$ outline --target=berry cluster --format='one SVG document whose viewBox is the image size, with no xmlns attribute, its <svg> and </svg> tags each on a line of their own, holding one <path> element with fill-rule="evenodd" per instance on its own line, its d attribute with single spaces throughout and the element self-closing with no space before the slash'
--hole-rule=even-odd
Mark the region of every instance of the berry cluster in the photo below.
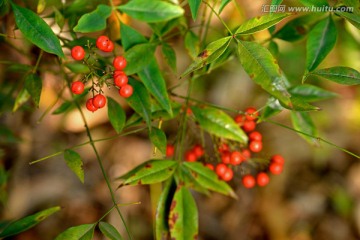
<svg viewBox="0 0 360 240">
<path fill-rule="evenodd" d="M 96 68 L 90 63 L 89 59 L 92 55 L 85 59 L 86 52 L 82 46 L 76 46 L 71 49 L 71 55 L 74 60 L 81 61 L 88 66 L 91 71 L 92 72 L 85 76 L 79 81 L 74 81 L 71 85 L 71 91 L 75 94 L 82 94 L 84 91 L 86 82 L 95 75 L 97 78 L 92 80 L 92 85 L 90 89 L 94 96 L 86 101 L 86 107 L 89 111 L 94 112 L 99 109 L 104 107 L 106 104 L 106 98 L 103 94 L 102 87 L 105 83 L 107 87 L 113 86 L 118 87 L 119 95 L 125 98 L 130 97 L 133 93 L 133 88 L 128 82 L 128 77 L 123 70 L 124 70 L 127 64 L 126 59 L 122 56 L 116 56 L 113 60 L 112 65 L 113 67 L 111 72 L 103 71 L 103 75 L 100 76 L 96 70 Z M 112 52 L 114 49 L 114 43 L 106 36 L 99 36 L 96 41 L 96 48 L 104 52 Z M 107 82 L 108 79 L 114 79 L 111 83 Z M 89 44 L 89 50 L 92 50 L 91 46 Z"/>
</svg>

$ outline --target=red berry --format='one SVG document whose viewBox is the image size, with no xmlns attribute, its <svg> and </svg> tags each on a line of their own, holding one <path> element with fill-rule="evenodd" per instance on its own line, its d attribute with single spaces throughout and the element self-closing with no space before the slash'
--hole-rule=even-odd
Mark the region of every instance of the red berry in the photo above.
<svg viewBox="0 0 360 240">
<path fill-rule="evenodd" d="M 117 74 L 116 78 L 114 78 L 114 83 L 116 86 L 121 88 L 122 87 L 126 85 L 127 83 L 128 85 L 128 79 L 127 74 L 126 76 L 124 72 L 123 74 Z"/>
<path fill-rule="evenodd" d="M 84 89 L 84 83 L 83 83 L 80 81 L 76 81 L 72 83 L 71 87 L 71 91 L 75 94 L 79 94 L 83 93 Z"/>
<path fill-rule="evenodd" d="M 221 153 L 230 151 L 229 150 L 229 146 L 225 143 L 223 143 L 219 146 L 218 151 Z"/>
<path fill-rule="evenodd" d="M 246 116 L 245 114 L 246 119 L 251 121 L 255 120 L 258 116 L 258 112 L 257 112 L 256 108 L 250 107 L 245 110 Z"/>
<path fill-rule="evenodd" d="M 186 152 L 185 155 L 185 160 L 189 162 L 195 162 L 197 159 L 197 157 L 195 153 L 191 150 L 190 150 Z"/>
<path fill-rule="evenodd" d="M 242 149 L 242 154 L 245 158 L 245 160 L 251 157 L 251 153 L 250 150 L 246 149 L 244 149 L 243 151 Z"/>
<path fill-rule="evenodd" d="M 242 126 L 242 129 L 246 132 L 251 132 L 255 130 L 256 126 L 256 122 L 251 120 L 245 120 Z"/>
<path fill-rule="evenodd" d="M 221 155 L 221 157 L 222 163 L 226 164 L 230 164 L 231 158 L 231 153 L 228 151 L 224 151 Z"/>
<path fill-rule="evenodd" d="M 172 157 L 174 155 L 175 147 L 173 145 L 167 144 L 166 149 L 166 156 L 168 157 Z"/>
<path fill-rule="evenodd" d="M 251 141 L 249 145 L 249 147 L 250 151 L 255 152 L 256 152 L 256 153 L 261 151 L 262 149 L 262 142 L 260 141 L 253 140 L 255 141 Z"/>
<path fill-rule="evenodd" d="M 285 161 L 283 157 L 281 155 L 277 154 L 275 155 L 273 155 L 271 159 L 272 164 L 273 163 L 277 163 L 283 165 Z"/>
<path fill-rule="evenodd" d="M 262 187 L 267 185 L 268 184 L 270 180 L 268 174 L 264 173 L 265 172 L 261 172 L 257 174 L 256 181 L 258 185 Z"/>
<path fill-rule="evenodd" d="M 236 115 L 234 119 L 236 123 L 240 126 L 242 126 L 244 122 L 245 118 L 246 117 L 242 114 L 237 114 L 239 115 Z"/>
<path fill-rule="evenodd" d="M 189 106 L 186 110 L 186 112 L 187 116 L 191 116 L 192 115 L 192 111 L 190 107 Z"/>
<path fill-rule="evenodd" d="M 245 188 L 252 188 L 254 187 L 256 183 L 255 178 L 251 175 L 245 175 L 242 179 L 242 184 L 243 184 Z"/>
<path fill-rule="evenodd" d="M 133 93 L 133 87 L 131 85 L 127 84 L 123 86 L 122 86 L 119 91 L 120 96 L 125 97 L 123 98 L 127 98 L 130 97 Z"/>
<path fill-rule="evenodd" d="M 262 134 L 260 132 L 256 131 L 252 132 L 249 134 L 249 139 L 252 140 L 261 141 L 262 139 Z"/>
<path fill-rule="evenodd" d="M 74 47 L 73 47 L 71 51 L 71 55 L 74 60 L 83 60 L 85 56 L 85 50 L 80 46 L 76 46 Z"/>
<path fill-rule="evenodd" d="M 214 170 L 214 166 L 212 164 L 208 163 L 206 163 L 205 166 L 211 170 Z"/>
<path fill-rule="evenodd" d="M 107 52 L 112 52 L 114 48 L 114 43 L 110 40 L 109 40 L 106 47 L 103 49 L 101 49 L 102 51 Z"/>
<path fill-rule="evenodd" d="M 231 153 L 231 157 L 230 162 L 232 165 L 238 165 L 243 161 L 245 160 L 244 156 L 240 153 L 242 152 L 236 151 L 235 151 Z"/>
<path fill-rule="evenodd" d="M 113 65 L 116 70 L 122 70 L 126 67 L 127 63 L 126 59 L 122 56 L 119 56 L 115 57 L 113 61 Z"/>
<path fill-rule="evenodd" d="M 104 107 L 106 103 L 106 98 L 105 96 L 101 94 L 96 94 L 98 95 L 94 96 L 93 100 L 93 104 L 95 107 L 100 108 Z"/>
<path fill-rule="evenodd" d="M 113 78 L 115 79 L 118 75 L 126 75 L 123 71 L 119 70 L 115 70 L 113 74 Z"/>
<path fill-rule="evenodd" d="M 86 107 L 89 111 L 94 112 L 98 109 L 98 108 L 94 106 L 93 102 L 93 98 L 89 98 L 91 99 L 88 99 L 86 103 Z"/>
<path fill-rule="evenodd" d="M 193 147 L 193 151 L 198 158 L 203 156 L 204 154 L 204 150 L 202 146 L 198 144 L 197 144 Z"/>
<path fill-rule="evenodd" d="M 271 163 L 269 166 L 269 170 L 272 174 L 277 175 L 281 174 L 283 169 L 283 165 L 278 163 Z"/>
<path fill-rule="evenodd" d="M 218 176 L 218 177 L 222 178 L 223 174 L 224 175 L 228 168 L 225 164 L 221 163 L 220 163 L 216 166 L 215 171 Z"/>
<path fill-rule="evenodd" d="M 233 170 L 231 168 L 227 168 L 225 172 L 224 173 L 221 178 L 222 178 L 222 180 L 226 181 L 230 181 L 233 177 Z"/>
<path fill-rule="evenodd" d="M 96 41 L 96 44 L 97 48 L 98 48 L 103 51 L 107 49 L 109 44 L 110 40 L 107 36 L 99 36 Z"/>
</svg>

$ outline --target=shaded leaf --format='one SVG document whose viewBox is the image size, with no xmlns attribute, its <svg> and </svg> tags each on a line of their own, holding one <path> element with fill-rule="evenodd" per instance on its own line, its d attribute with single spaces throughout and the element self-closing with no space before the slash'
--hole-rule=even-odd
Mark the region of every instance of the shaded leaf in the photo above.
<svg viewBox="0 0 360 240">
<path fill-rule="evenodd" d="M 348 67 L 337 66 L 337 67 L 328 68 L 322 69 L 318 69 L 307 74 L 309 75 L 313 75 L 321 77 L 340 84 L 347 85 L 356 85 L 360 84 L 360 73 L 356 70 L 352 68 Z"/>
<path fill-rule="evenodd" d="M 295 130 L 314 136 L 318 135 L 317 134 L 317 131 L 315 126 L 308 112 L 298 112 L 292 111 L 291 114 L 291 119 Z M 313 138 L 299 133 L 299 135 L 311 144 L 318 145 L 318 141 L 317 138 Z"/>
<path fill-rule="evenodd" d="M 59 27 L 61 29 L 64 27 L 65 23 L 65 21 L 64 17 L 61 13 L 57 8 L 53 7 L 54 12 L 55 16 L 55 21 L 56 23 Z"/>
<path fill-rule="evenodd" d="M 163 43 L 162 46 L 162 52 L 166 61 L 173 71 L 176 73 L 177 66 L 176 65 L 176 54 L 174 50 L 169 44 L 165 43 Z"/>
<path fill-rule="evenodd" d="M 299 0 L 302 4 L 309 7 L 314 6 L 321 7 L 325 6 L 329 6 L 328 2 L 326 1 L 328 0 Z"/>
<path fill-rule="evenodd" d="M 129 50 L 131 48 L 136 45 L 144 43 L 147 43 L 148 41 L 146 38 L 137 31 L 131 27 L 121 22 L 120 26 L 120 30 L 122 45 L 125 51 Z"/>
<path fill-rule="evenodd" d="M 25 89 L 27 88 L 22 88 L 18 95 L 17 96 L 15 100 L 15 102 L 12 110 L 13 112 L 18 111 L 16 110 L 20 107 L 29 100 L 30 96 L 29 92 Z"/>
<path fill-rule="evenodd" d="M 290 88 L 289 91 L 292 95 L 292 96 L 299 97 L 306 101 L 307 102 L 312 102 L 324 100 L 338 96 L 336 95 L 338 94 L 323 89 L 319 87 L 313 85 L 305 84 L 301 84 L 303 85 L 298 85 Z"/>
<path fill-rule="evenodd" d="M 353 13 L 351 13 L 343 11 L 340 11 L 335 13 L 337 14 L 349 21 L 349 22 L 357 28 L 360 29 L 360 15 Z"/>
<path fill-rule="evenodd" d="M 55 240 L 91 240 L 93 236 L 95 227 L 95 224 L 84 224 L 82 225 L 75 226 L 67 229 L 56 237 Z"/>
<path fill-rule="evenodd" d="M 196 20 L 199 8 L 200 8 L 200 5 L 202 1 L 200 0 L 188 0 L 188 2 L 190 9 L 193 20 Z"/>
<path fill-rule="evenodd" d="M 151 131 L 149 133 L 150 139 L 151 141 L 157 149 L 158 148 L 165 156 L 166 152 L 166 145 L 167 141 L 165 133 L 160 129 L 158 128 L 153 127 Z"/>
<path fill-rule="evenodd" d="M 106 20 L 111 14 L 111 7 L 107 5 L 101 4 L 100 3 L 95 10 L 89 13 L 84 14 L 79 20 L 77 25 L 72 29 L 76 32 L 78 32 L 85 33 L 98 31 L 102 30 L 106 28 Z"/>
<path fill-rule="evenodd" d="M 99 228 L 100 230 L 104 235 L 105 236 L 111 240 L 121 240 L 123 239 L 119 232 L 117 230 L 114 226 L 106 222 L 101 221 L 99 224 Z"/>
<path fill-rule="evenodd" d="M 188 31 L 185 36 L 184 43 L 187 50 L 189 54 L 192 58 L 196 58 L 199 52 L 200 51 L 199 46 L 200 41 L 197 35 L 192 31 Z"/>
<path fill-rule="evenodd" d="M 124 55 L 125 59 L 126 59 L 128 64 L 124 70 L 128 76 L 139 72 L 152 61 L 154 57 L 154 53 L 157 46 L 157 44 L 151 43 L 142 43 L 144 44 L 139 44 L 134 46 L 126 51 Z"/>
<path fill-rule="evenodd" d="M 219 15 L 222 11 L 228 4 L 229 2 L 230 4 L 231 0 L 221 0 L 220 6 L 219 9 Z"/>
<path fill-rule="evenodd" d="M 299 96 L 291 96 L 291 107 L 283 105 L 280 101 L 280 103 L 282 106 L 288 109 L 296 110 L 297 111 L 315 111 L 320 110 L 319 108 L 310 104 L 306 101 L 306 98 Z"/>
<path fill-rule="evenodd" d="M 273 97 L 269 97 L 268 101 L 267 102 L 266 106 L 262 112 L 260 119 L 261 120 L 269 118 L 279 113 L 283 110 L 284 110 L 284 107 L 282 107 L 278 99 L 277 99 Z"/>
<path fill-rule="evenodd" d="M 90 70 L 88 66 L 84 64 L 76 62 L 72 62 L 64 64 L 66 68 L 67 68 L 74 73 L 81 73 L 85 74 L 90 72 Z"/>
<path fill-rule="evenodd" d="M 108 117 L 111 124 L 117 133 L 119 134 L 122 130 L 125 124 L 126 119 L 126 115 L 124 110 L 123 109 L 120 105 L 120 104 L 110 97 L 107 97 L 107 99 L 108 105 L 107 103 L 108 109 Z"/>
<path fill-rule="evenodd" d="M 83 163 L 80 155 L 76 152 L 70 149 L 68 149 L 64 151 L 64 158 L 67 165 L 70 169 L 70 170 L 74 172 L 82 183 L 84 183 L 84 176 Z"/>
<path fill-rule="evenodd" d="M 38 75 L 34 74 L 29 74 L 25 79 L 25 87 L 28 92 L 32 98 L 37 108 L 39 106 L 40 99 L 42 87 L 42 81 Z"/>
<path fill-rule="evenodd" d="M 180 167 L 180 171 L 178 171 L 177 178 L 178 176 L 179 181 L 183 183 L 184 187 L 191 189 L 192 189 L 207 196 L 211 195 L 210 194 L 209 190 L 203 186 L 197 181 L 196 180 L 190 169 L 181 164 Z"/>
<path fill-rule="evenodd" d="M 192 105 L 191 109 L 196 119 L 199 123 L 202 128 L 210 133 L 222 138 L 224 138 L 237 141 L 243 144 L 246 144 L 248 140 L 247 135 L 243 131 L 234 121 L 231 117 L 224 112 L 218 109 L 208 107 L 206 108 L 200 108 Z"/>
</svg>

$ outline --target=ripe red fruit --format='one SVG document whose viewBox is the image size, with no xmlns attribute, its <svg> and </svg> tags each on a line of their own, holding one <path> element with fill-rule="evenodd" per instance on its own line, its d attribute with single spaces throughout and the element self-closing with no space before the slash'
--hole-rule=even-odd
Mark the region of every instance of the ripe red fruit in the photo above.
<svg viewBox="0 0 360 240">
<path fill-rule="evenodd" d="M 133 93 L 133 87 L 131 85 L 127 84 L 123 86 L 122 86 L 119 91 L 120 96 L 125 97 L 123 98 L 127 98 L 130 97 Z"/>
<path fill-rule="evenodd" d="M 251 153 L 250 150 L 246 149 L 244 149 L 243 151 L 242 149 L 242 154 L 245 158 L 245 160 L 251 157 Z"/>
<path fill-rule="evenodd" d="M 107 46 L 103 49 L 101 49 L 102 51 L 107 52 L 112 52 L 114 48 L 114 44 L 110 39 L 107 43 Z"/>
<path fill-rule="evenodd" d="M 113 65 L 116 70 L 122 70 L 126 67 L 127 63 L 126 59 L 122 56 L 119 56 L 115 57 L 113 61 Z"/>
<path fill-rule="evenodd" d="M 204 155 L 204 151 L 205 152 L 202 146 L 198 144 L 196 144 L 193 148 L 193 150 L 192 150 L 198 158 Z"/>
<path fill-rule="evenodd" d="M 246 119 L 251 121 L 255 120 L 258 116 L 258 112 L 257 112 L 256 108 L 252 107 L 248 107 L 245 111 L 246 115 L 245 114 Z"/>
<path fill-rule="evenodd" d="M 225 172 L 223 174 L 221 178 L 222 178 L 222 180 L 226 181 L 230 181 L 233 177 L 233 170 L 231 168 L 227 168 Z"/>
<path fill-rule="evenodd" d="M 218 176 L 218 177 L 222 178 L 222 177 L 227 170 L 228 168 L 225 164 L 221 163 L 220 163 L 216 166 L 215 171 Z"/>
<path fill-rule="evenodd" d="M 254 177 L 253 176 L 248 174 L 249 175 L 245 175 L 242 179 L 242 183 L 245 188 L 253 188 L 255 186 L 256 182 Z"/>
<path fill-rule="evenodd" d="M 190 150 L 186 152 L 185 155 L 185 160 L 189 162 L 195 162 L 197 159 L 197 157 L 195 153 L 191 150 Z"/>
<path fill-rule="evenodd" d="M 218 148 L 218 151 L 221 153 L 228 152 L 229 151 L 229 147 L 226 143 L 222 143 Z"/>
<path fill-rule="evenodd" d="M 127 75 L 124 74 L 126 73 L 121 73 L 123 74 L 117 74 L 116 78 L 114 78 L 114 83 L 116 86 L 121 88 L 122 87 L 126 85 L 127 83 L 128 85 L 128 79 Z"/>
<path fill-rule="evenodd" d="M 249 138 L 250 140 L 254 140 L 261 141 L 262 139 L 262 135 L 261 133 L 257 131 L 254 131 L 249 134 Z"/>
<path fill-rule="evenodd" d="M 275 155 L 273 155 L 271 159 L 272 164 L 273 163 L 277 163 L 283 165 L 285 161 L 283 157 L 281 155 L 277 154 Z"/>
<path fill-rule="evenodd" d="M 211 170 L 213 171 L 214 170 L 214 166 L 212 164 L 208 163 L 206 163 L 205 166 Z"/>
<path fill-rule="evenodd" d="M 262 142 L 260 141 L 253 140 L 255 141 L 251 141 L 249 145 L 249 147 L 250 151 L 255 152 L 256 152 L 256 153 L 261 151 L 262 149 Z"/>
<path fill-rule="evenodd" d="M 258 185 L 262 187 L 267 185 L 268 184 L 270 180 L 268 174 L 265 173 L 265 172 L 261 172 L 257 174 L 256 181 Z"/>
<path fill-rule="evenodd" d="M 246 117 L 242 114 L 237 114 L 239 115 L 236 115 L 234 119 L 236 123 L 240 126 L 242 126 L 244 122 L 245 118 Z"/>
<path fill-rule="evenodd" d="M 101 94 L 96 94 L 98 95 L 94 96 L 93 100 L 93 104 L 95 107 L 100 108 L 104 107 L 106 103 L 106 98 L 105 96 Z"/>
<path fill-rule="evenodd" d="M 256 122 L 252 120 L 245 120 L 242 126 L 242 129 L 246 132 L 251 132 L 255 130 L 256 126 Z"/>
<path fill-rule="evenodd" d="M 236 151 L 235 151 L 231 153 L 231 157 L 230 162 L 232 165 L 237 165 L 241 164 L 241 162 L 245 160 L 245 157 L 240 153 L 242 152 Z"/>
<path fill-rule="evenodd" d="M 85 50 L 80 46 L 76 46 L 71 49 L 71 55 L 74 60 L 83 60 L 85 56 Z"/>
<path fill-rule="evenodd" d="M 84 83 L 83 83 L 80 81 L 76 81 L 72 83 L 71 87 L 71 91 L 75 94 L 79 94 L 83 93 L 84 89 Z"/>
<path fill-rule="evenodd" d="M 221 157 L 222 163 L 226 164 L 230 164 L 231 158 L 231 153 L 228 151 L 224 151 L 223 153 L 222 151 Z"/>
<path fill-rule="evenodd" d="M 166 156 L 168 157 L 172 157 L 174 155 L 175 147 L 173 145 L 169 144 L 167 144 L 166 149 Z"/>
<path fill-rule="evenodd" d="M 96 44 L 97 48 L 98 48 L 103 51 L 107 49 L 109 44 L 110 40 L 107 36 L 102 36 L 104 35 L 100 36 L 99 36 L 96 41 Z"/>
<path fill-rule="evenodd" d="M 115 79 L 118 75 L 126 75 L 123 71 L 119 70 L 115 70 L 113 74 L 113 78 Z"/>
<path fill-rule="evenodd" d="M 269 170 L 272 174 L 277 175 L 281 174 L 283 169 L 283 165 L 278 163 L 271 163 L 269 166 Z"/>
<path fill-rule="evenodd" d="M 93 98 L 89 98 L 91 99 L 88 99 L 86 103 L 86 107 L 89 111 L 94 112 L 98 109 L 98 108 L 94 106 L 93 102 Z"/>
</svg>

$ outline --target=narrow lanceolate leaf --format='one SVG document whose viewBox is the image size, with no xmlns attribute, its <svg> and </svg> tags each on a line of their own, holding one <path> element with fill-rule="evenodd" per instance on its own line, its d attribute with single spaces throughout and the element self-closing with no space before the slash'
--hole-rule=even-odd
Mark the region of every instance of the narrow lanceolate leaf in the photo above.
<svg viewBox="0 0 360 240">
<path fill-rule="evenodd" d="M 260 85 L 263 89 L 275 97 L 286 106 L 291 107 L 290 95 L 286 88 L 286 80 L 282 73 L 281 69 L 278 65 L 276 60 L 266 48 L 257 43 L 253 42 L 239 41 L 238 46 L 238 50 L 241 63 L 244 69 L 252 80 L 256 83 Z"/>
<path fill-rule="evenodd" d="M 291 114 L 292 123 L 294 127 L 294 129 L 303 133 L 313 136 L 315 136 L 315 138 L 299 133 L 299 135 L 302 137 L 311 144 L 318 145 L 318 141 L 316 137 L 317 133 L 317 130 L 308 112 L 298 112 L 292 111 Z"/>
<path fill-rule="evenodd" d="M 319 87 L 313 85 L 305 84 L 301 84 L 290 88 L 289 91 L 290 92 L 292 96 L 298 97 L 302 99 L 307 102 L 314 102 L 324 100 L 338 96 L 336 95 L 338 94 L 323 89 Z"/>
<path fill-rule="evenodd" d="M 190 6 L 191 13 L 193 20 L 196 20 L 199 8 L 200 8 L 201 0 L 188 0 L 189 8 Z"/>
<path fill-rule="evenodd" d="M 149 41 L 142 35 L 137 31 L 131 27 L 121 22 L 120 26 L 120 30 L 122 45 L 125 51 L 129 50 L 132 47 L 139 44 L 146 43 Z"/>
<path fill-rule="evenodd" d="M 192 189 L 207 196 L 210 196 L 210 191 L 206 188 L 201 185 L 194 177 L 194 176 L 190 170 L 190 169 L 181 164 L 179 167 L 178 173 L 177 175 L 179 178 L 183 183 L 186 188 Z"/>
<path fill-rule="evenodd" d="M 183 15 L 184 11 L 181 7 L 170 3 L 159 0 L 132 0 L 125 4 L 117 7 L 121 11 L 138 20 L 150 23 L 166 21 Z"/>
<path fill-rule="evenodd" d="M 10 223 L 4 228 L 2 230 L 0 233 L 0 238 L 2 238 L 11 236 L 16 235 L 29 229 L 33 227 L 51 215 L 60 210 L 60 209 L 59 205 L 55 207 L 49 208 L 18 220 Z"/>
<path fill-rule="evenodd" d="M 298 0 L 304 5 L 310 7 L 314 6 L 316 7 L 320 7 L 329 6 L 327 0 Z"/>
<path fill-rule="evenodd" d="M 80 73 L 85 74 L 90 72 L 90 70 L 88 66 L 84 64 L 77 62 L 72 62 L 64 64 L 66 68 L 67 68 L 74 73 Z"/>
<path fill-rule="evenodd" d="M 80 32 L 85 33 L 98 31 L 102 30 L 106 28 L 106 20 L 111 14 L 111 7 L 106 5 L 100 4 L 95 10 L 89 13 L 84 14 L 79 20 L 77 25 L 72 29 L 76 32 Z"/>
<path fill-rule="evenodd" d="M 120 186 L 128 185 L 151 184 L 164 181 L 172 176 L 177 167 L 178 162 L 171 160 L 160 160 L 154 159 L 146 162 L 138 166 L 126 174 L 118 178 L 126 180 Z"/>
<path fill-rule="evenodd" d="M 160 129 L 158 128 L 153 127 L 151 131 L 149 133 L 151 142 L 152 142 L 157 149 L 165 155 L 166 153 L 166 145 L 167 141 L 165 133 Z"/>
<path fill-rule="evenodd" d="M 108 106 L 108 117 L 111 124 L 117 133 L 119 134 L 122 130 L 125 124 L 126 119 L 126 115 L 125 112 L 120 105 L 120 104 L 110 97 L 107 98 Z"/>
<path fill-rule="evenodd" d="M 168 221 L 170 232 L 171 239 L 178 240 L 194 240 L 198 239 L 198 212 L 197 208 L 196 203 L 189 190 L 182 186 L 178 186 L 171 204 L 169 217 Z"/>
<path fill-rule="evenodd" d="M 352 68 L 348 67 L 347 67 L 337 66 L 339 67 L 335 67 L 329 68 L 316 70 L 312 72 L 308 73 L 308 75 L 313 75 L 321 77 L 340 84 L 347 85 L 356 85 L 360 84 L 360 73 L 356 70 Z"/>
<path fill-rule="evenodd" d="M 266 29 L 276 24 L 285 18 L 291 15 L 292 14 L 286 13 L 276 13 L 272 14 L 267 14 L 260 17 L 251 18 L 240 25 L 235 34 L 245 35 L 246 34 L 252 34 L 259 31 Z"/>
<path fill-rule="evenodd" d="M 176 54 L 174 50 L 169 44 L 165 43 L 163 43 L 162 46 L 162 52 L 166 61 L 173 71 L 174 72 L 176 73 L 177 66 L 176 65 Z"/>
<path fill-rule="evenodd" d="M 75 226 L 67 229 L 56 237 L 55 240 L 71 240 L 69 239 L 78 240 L 91 240 L 93 236 L 95 227 L 95 224 L 85 224 L 81 225 Z"/>
<path fill-rule="evenodd" d="M 349 21 L 349 22 L 357 28 L 360 29 L 360 16 L 359 14 L 351 13 L 343 11 L 339 11 L 341 12 L 336 12 L 336 14 L 337 14 Z"/>
<path fill-rule="evenodd" d="M 310 72 L 317 68 L 319 64 L 320 64 L 333 48 L 335 45 L 337 37 L 337 30 L 334 22 L 330 14 L 328 17 L 322 20 L 318 23 L 315 26 L 310 32 L 308 38 L 306 48 L 306 68 L 308 72 Z"/>
<path fill-rule="evenodd" d="M 39 106 L 40 99 L 42 87 L 42 81 L 40 77 L 36 74 L 30 74 L 26 77 L 25 82 L 25 87 L 28 92 L 32 98 L 37 108 Z"/>
<path fill-rule="evenodd" d="M 218 109 L 208 107 L 206 108 L 201 108 L 194 106 L 191 107 L 196 119 L 199 123 L 202 128 L 210 133 L 222 138 L 224 138 L 237 141 L 243 144 L 246 144 L 248 140 L 247 135 L 243 131 L 234 121 L 231 117 L 224 112 Z"/>
<path fill-rule="evenodd" d="M 231 0 L 221 0 L 220 6 L 219 9 L 219 15 L 222 11 L 228 4 L 229 2 L 230 4 Z"/>
<path fill-rule="evenodd" d="M 121 240 L 123 239 L 119 232 L 117 230 L 114 226 L 106 222 L 101 221 L 99 224 L 99 228 L 100 230 L 104 235 L 105 236 L 111 240 Z"/>
<path fill-rule="evenodd" d="M 70 168 L 70 170 L 74 172 L 82 183 L 84 183 L 84 176 L 83 163 L 80 155 L 76 152 L 72 150 L 68 149 L 64 151 L 64 158 L 68 167 Z"/>
<path fill-rule="evenodd" d="M 29 100 L 30 96 L 29 92 L 25 89 L 27 88 L 22 88 L 20 92 L 18 94 L 15 100 L 14 107 L 13 105 L 13 110 L 12 110 L 13 112 L 18 111 L 16 110 Z"/>
<path fill-rule="evenodd" d="M 140 44 L 136 45 L 129 49 L 125 52 L 124 56 L 128 63 L 125 69 L 124 70 L 128 76 L 139 72 L 152 61 L 154 57 L 153 57 L 157 44 L 151 43 L 143 43 L 145 44 Z"/>
<path fill-rule="evenodd" d="M 225 182 L 220 180 L 219 179 L 215 172 L 206 167 L 201 163 L 197 162 L 184 162 L 183 165 L 188 168 L 191 172 L 195 180 L 196 181 L 202 186 L 207 189 L 213 191 L 229 196 L 236 198 L 238 197 L 236 195 L 230 186 Z"/>
<path fill-rule="evenodd" d="M 192 72 L 203 67 L 208 64 L 209 64 L 214 61 L 218 58 L 225 52 L 229 45 L 232 39 L 231 35 L 230 37 L 225 37 L 217 40 L 208 44 L 206 48 L 195 58 L 193 63 L 187 68 L 181 76 L 182 77 L 183 77 Z"/>
<path fill-rule="evenodd" d="M 55 20 L 56 24 L 60 27 L 61 30 L 63 28 L 65 24 L 65 20 L 63 15 L 62 14 L 57 8 L 53 7 L 54 12 L 55 16 Z"/>
<path fill-rule="evenodd" d="M 30 10 L 19 6 L 15 4 L 10 1 L 14 14 L 16 23 L 18 27 L 25 37 L 27 39 L 34 44 L 46 52 L 54 54 L 60 57 L 65 57 L 61 47 L 59 40 L 51 29 L 43 19 L 36 14 Z"/>
<path fill-rule="evenodd" d="M 199 46 L 200 41 L 198 36 L 192 31 L 188 31 L 185 35 L 184 43 L 185 47 L 187 50 L 190 56 L 194 59 L 196 58 L 199 52 L 200 51 Z"/>
<path fill-rule="evenodd" d="M 151 62 L 147 65 L 143 67 L 141 71 L 137 72 L 139 76 L 146 88 L 154 97 L 159 103 L 163 109 L 167 111 L 171 116 L 172 114 L 172 110 L 170 100 L 167 92 L 165 80 L 162 75 L 158 65 L 155 58 L 151 55 L 152 59 Z"/>
</svg>

